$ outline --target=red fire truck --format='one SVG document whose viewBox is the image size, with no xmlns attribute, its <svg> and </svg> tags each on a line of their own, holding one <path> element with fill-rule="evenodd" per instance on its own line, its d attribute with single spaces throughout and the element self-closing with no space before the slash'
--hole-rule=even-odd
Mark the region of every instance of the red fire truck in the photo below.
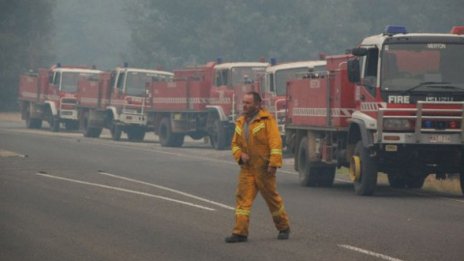
<svg viewBox="0 0 464 261">
<path fill-rule="evenodd" d="M 153 82 L 149 92 L 152 99 L 152 108 L 148 114 L 150 127 L 154 129 L 160 140 L 162 146 L 178 147 L 182 145 L 186 134 L 196 140 L 209 136 L 212 146 L 216 149 L 223 149 L 229 145 L 236 118 L 242 106 L 242 94 L 252 90 L 258 91 L 257 79 L 263 76 L 268 63 L 254 62 L 218 63 L 211 62 L 201 66 L 174 71 L 174 82 Z"/>
<path fill-rule="evenodd" d="M 24 119 L 28 128 L 41 128 L 43 120 L 48 122 L 52 131 L 59 131 L 60 123 L 64 123 L 66 130 L 77 130 L 78 126 L 78 117 L 76 105 L 77 98 L 76 94 L 79 79 L 84 77 L 97 76 L 103 71 L 89 68 L 65 66 L 58 64 L 48 69 L 40 68 L 37 73 L 32 73 L 24 74 L 20 76 L 19 93 L 19 97 L 22 119 Z"/>
<path fill-rule="evenodd" d="M 91 78 L 83 79 L 79 84 L 79 116 L 81 128 L 85 137 L 99 137 L 103 128 L 109 128 L 113 140 L 120 140 L 123 131 L 126 133 L 129 140 L 134 141 L 142 141 L 148 128 L 147 115 L 147 111 L 151 106 L 151 101 L 147 94 L 147 90 L 153 81 L 159 82 L 172 81 L 173 74 L 165 71 L 131 68 L 126 65 L 123 67 L 118 67 L 110 73 L 103 73 L 100 78 Z"/>
<path fill-rule="evenodd" d="M 287 63 L 275 64 L 275 60 L 271 59 L 271 65 L 266 70 L 263 83 L 260 89 L 264 104 L 274 115 L 278 123 L 280 133 L 283 138 L 285 135 L 286 102 L 287 82 L 292 79 L 305 77 L 304 76 L 317 74 L 317 72 L 326 72 L 326 60 L 314 61 L 304 61 Z"/>
<path fill-rule="evenodd" d="M 463 27 L 457 27 L 449 34 L 408 34 L 403 26 L 387 26 L 384 33 L 365 38 L 358 47 L 352 50 L 352 55 L 327 56 L 327 73 L 290 81 L 288 85 L 288 107 L 286 133 L 287 142 L 295 153 L 295 168 L 299 173 L 299 182 L 305 186 L 329 186 L 333 183 L 336 167 L 346 166 L 354 183 L 355 192 L 360 195 L 371 195 L 375 191 L 378 172 L 387 173 L 390 186 L 400 188 L 420 188 L 428 175 L 433 173 L 440 179 L 459 174 L 462 189 L 464 184 L 464 75 L 461 71 L 464 66 L 464 35 L 457 34 Z"/>
</svg>

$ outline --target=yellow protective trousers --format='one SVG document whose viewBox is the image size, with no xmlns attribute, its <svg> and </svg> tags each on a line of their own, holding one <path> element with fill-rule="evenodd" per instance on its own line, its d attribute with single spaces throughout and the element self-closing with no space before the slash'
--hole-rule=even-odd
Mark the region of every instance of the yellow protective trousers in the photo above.
<svg viewBox="0 0 464 261">
<path fill-rule="evenodd" d="M 248 230 L 250 214 L 253 202 L 258 192 L 259 191 L 267 204 L 272 216 L 275 226 L 279 231 L 289 229 L 289 225 L 288 216 L 284 208 L 283 201 L 276 189 L 276 176 L 268 173 L 266 168 L 246 168 L 242 167 L 239 176 L 239 180 L 236 195 L 236 201 L 235 226 L 233 230 L 233 234 L 248 236 Z"/>
</svg>

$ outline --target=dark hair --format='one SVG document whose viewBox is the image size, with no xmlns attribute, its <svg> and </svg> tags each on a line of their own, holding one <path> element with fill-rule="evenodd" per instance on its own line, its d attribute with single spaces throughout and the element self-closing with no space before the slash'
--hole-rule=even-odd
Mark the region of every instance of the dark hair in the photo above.
<svg viewBox="0 0 464 261">
<path fill-rule="evenodd" d="M 252 95 L 253 97 L 253 101 L 256 103 L 261 103 L 262 101 L 260 94 L 254 91 L 250 91 L 245 94 L 247 95 Z"/>
</svg>

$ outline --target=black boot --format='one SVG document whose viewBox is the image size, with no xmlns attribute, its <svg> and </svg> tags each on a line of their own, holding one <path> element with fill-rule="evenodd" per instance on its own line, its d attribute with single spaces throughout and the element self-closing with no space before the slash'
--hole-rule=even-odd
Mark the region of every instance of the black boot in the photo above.
<svg viewBox="0 0 464 261">
<path fill-rule="evenodd" d="M 233 234 L 230 236 L 225 238 L 225 242 L 228 243 L 235 243 L 246 242 L 247 240 L 247 236 L 237 235 L 238 234 Z"/>
<path fill-rule="evenodd" d="M 283 230 L 279 231 L 277 238 L 279 240 L 285 240 L 289 239 L 290 229 L 285 229 L 287 230 Z"/>
</svg>

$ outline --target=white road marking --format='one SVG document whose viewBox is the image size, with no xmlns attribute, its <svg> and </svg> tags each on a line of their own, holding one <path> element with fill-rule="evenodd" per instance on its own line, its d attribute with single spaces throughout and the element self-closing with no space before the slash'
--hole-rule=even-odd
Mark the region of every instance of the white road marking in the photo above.
<svg viewBox="0 0 464 261">
<path fill-rule="evenodd" d="M 221 203 L 210 200 L 184 192 L 174 189 L 163 186 L 134 179 L 105 172 L 103 172 L 99 171 L 98 174 L 107 176 L 132 182 L 141 184 L 153 187 L 164 190 L 182 195 L 191 198 L 208 203 L 214 205 L 227 209 L 231 210 L 235 210 L 235 208 Z"/>
<path fill-rule="evenodd" d="M 116 187 L 100 184 L 94 183 L 78 180 L 68 178 L 60 177 L 52 175 L 40 173 L 36 173 L 36 175 L 54 179 L 62 180 L 75 183 L 87 185 L 97 187 L 113 190 L 129 193 L 134 194 L 160 199 L 184 205 L 201 209 L 211 211 L 215 211 L 215 209 L 204 206 L 191 203 L 190 202 L 182 201 L 166 197 L 152 194 L 143 192 Z"/>
<path fill-rule="evenodd" d="M 343 248 L 354 251 L 360 253 L 376 257 L 384 260 L 393 261 L 403 261 L 403 260 L 396 258 L 392 257 L 382 254 L 367 250 L 349 245 L 341 244 L 337 245 L 342 248 Z"/>
</svg>

